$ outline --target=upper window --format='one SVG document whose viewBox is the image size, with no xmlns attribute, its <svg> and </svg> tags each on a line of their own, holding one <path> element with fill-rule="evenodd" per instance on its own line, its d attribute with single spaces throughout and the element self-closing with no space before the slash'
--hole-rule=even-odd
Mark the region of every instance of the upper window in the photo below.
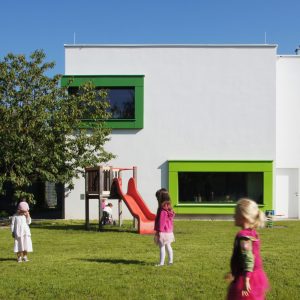
<svg viewBox="0 0 300 300">
<path fill-rule="evenodd" d="M 93 83 L 97 89 L 105 89 L 108 95 L 107 98 L 110 104 L 110 111 L 112 115 L 111 119 L 107 121 L 108 126 L 112 128 L 123 128 L 125 129 L 134 128 L 138 129 L 143 128 L 143 82 L 144 76 L 140 75 L 141 76 L 102 76 L 73 76 L 69 75 L 67 76 L 63 76 L 62 81 L 63 86 L 69 85 L 69 92 L 74 94 L 78 92 L 79 86 L 89 81 Z M 82 127 L 89 127 L 89 116 L 87 115 L 83 120 Z"/>
</svg>

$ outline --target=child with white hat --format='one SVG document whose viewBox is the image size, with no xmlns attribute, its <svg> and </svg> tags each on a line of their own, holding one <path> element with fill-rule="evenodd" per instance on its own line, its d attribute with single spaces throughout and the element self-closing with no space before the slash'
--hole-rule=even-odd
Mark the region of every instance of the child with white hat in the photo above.
<svg viewBox="0 0 300 300">
<path fill-rule="evenodd" d="M 26 253 L 33 251 L 32 247 L 31 234 L 29 226 L 31 222 L 31 218 L 29 212 L 29 205 L 23 198 L 18 205 L 16 214 L 12 218 L 11 225 L 11 229 L 12 235 L 14 239 L 14 251 L 17 255 L 17 261 L 20 262 L 25 261 L 25 262 L 29 261 Z"/>
</svg>

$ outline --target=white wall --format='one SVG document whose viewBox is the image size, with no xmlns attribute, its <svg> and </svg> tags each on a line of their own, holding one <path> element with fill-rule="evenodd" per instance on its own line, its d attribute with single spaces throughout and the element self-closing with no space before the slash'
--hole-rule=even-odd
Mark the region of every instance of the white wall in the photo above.
<svg viewBox="0 0 300 300">
<path fill-rule="evenodd" d="M 276 103 L 277 107 L 276 114 L 276 147 L 277 151 L 276 158 L 278 168 L 289 168 L 300 167 L 300 132 L 299 128 L 300 122 L 299 123 L 300 101 L 300 56 L 279 56 L 277 60 L 277 94 Z"/>
<path fill-rule="evenodd" d="M 278 185 L 276 188 L 276 201 L 275 208 L 280 214 L 280 210 L 284 205 L 286 213 L 284 217 L 300 217 L 299 198 L 295 201 L 295 195 L 299 195 L 299 178 L 298 176 L 300 165 L 300 132 L 299 128 L 300 96 L 300 56 L 279 56 L 277 59 L 276 108 L 276 153 L 277 183 L 285 176 L 286 186 L 289 186 L 285 197 L 282 197 L 285 186 Z M 298 201 L 298 208 L 295 203 Z M 296 180 L 298 184 L 294 184 Z"/>
<path fill-rule="evenodd" d="M 202 160 L 275 160 L 275 90 L 276 46 L 256 46 L 93 46 L 65 46 L 66 56 L 65 75 L 145 75 L 144 88 L 144 130 L 114 130 L 107 148 L 119 157 L 110 164 L 123 167 L 138 166 L 138 189 L 152 211 L 156 210 L 155 191 L 162 186 L 167 187 L 168 178 L 167 161 L 171 159 Z M 84 191 L 84 185 L 82 181 L 66 200 L 66 218 L 79 217 L 77 203 L 79 203 L 79 193 Z M 84 208 L 81 215 L 83 218 Z"/>
</svg>

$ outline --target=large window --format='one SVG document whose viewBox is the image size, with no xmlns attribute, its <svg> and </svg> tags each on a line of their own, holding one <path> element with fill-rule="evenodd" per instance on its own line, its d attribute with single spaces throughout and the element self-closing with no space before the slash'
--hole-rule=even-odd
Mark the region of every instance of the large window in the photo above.
<svg viewBox="0 0 300 300">
<path fill-rule="evenodd" d="M 107 96 L 106 100 L 111 104 L 109 110 L 112 115 L 111 119 L 135 119 L 135 88 L 133 87 L 123 88 L 125 87 L 97 87 L 97 89 L 103 89 L 107 92 Z M 74 94 L 78 93 L 79 87 L 70 87 L 68 90 L 70 94 Z M 89 119 L 88 114 L 83 120 L 88 121 Z M 100 101 L 102 100 L 98 99 Z"/>
<path fill-rule="evenodd" d="M 179 194 L 179 203 L 235 203 L 239 198 L 246 197 L 251 198 L 261 205 L 263 202 L 263 172 L 178 172 Z"/>
<path fill-rule="evenodd" d="M 93 83 L 97 89 L 105 89 L 108 94 L 108 100 L 110 104 L 110 111 L 112 115 L 111 119 L 107 121 L 108 126 L 112 128 L 137 129 L 143 128 L 143 89 L 144 75 L 125 75 L 119 76 L 115 75 L 106 76 L 102 75 L 94 76 L 73 76 L 70 75 L 62 77 L 62 85 L 69 85 L 69 93 L 77 93 L 79 86 L 89 81 Z M 89 127 L 89 116 L 87 115 L 83 120 L 82 127 Z"/>
<path fill-rule="evenodd" d="M 179 214 L 233 214 L 237 199 L 244 197 L 248 197 L 256 201 L 263 210 L 267 210 L 272 209 L 273 179 L 273 161 L 193 161 L 173 160 L 168 162 L 169 172 L 169 189 L 175 212 Z"/>
</svg>

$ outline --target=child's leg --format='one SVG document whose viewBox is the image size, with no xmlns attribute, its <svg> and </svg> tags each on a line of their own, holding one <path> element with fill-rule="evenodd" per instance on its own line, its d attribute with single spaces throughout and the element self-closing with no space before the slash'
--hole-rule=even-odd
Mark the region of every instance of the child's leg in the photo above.
<svg viewBox="0 0 300 300">
<path fill-rule="evenodd" d="M 173 250 L 171 246 L 171 243 L 167 243 L 169 244 L 166 244 L 167 252 L 168 252 L 169 264 L 172 264 L 173 262 Z"/>
<path fill-rule="evenodd" d="M 20 262 L 22 261 L 22 252 L 17 252 L 17 261 Z"/>
<path fill-rule="evenodd" d="M 165 257 L 165 245 L 160 245 L 160 265 L 164 265 Z"/>
<path fill-rule="evenodd" d="M 24 261 L 28 261 L 27 255 L 27 251 L 23 251 L 23 259 Z"/>
</svg>

